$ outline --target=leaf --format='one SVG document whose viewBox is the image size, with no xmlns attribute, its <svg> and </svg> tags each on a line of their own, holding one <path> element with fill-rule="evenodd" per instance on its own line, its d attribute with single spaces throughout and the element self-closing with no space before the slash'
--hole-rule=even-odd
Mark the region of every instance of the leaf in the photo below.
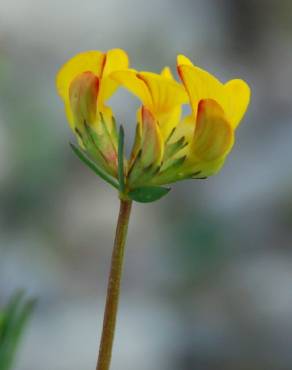
<svg viewBox="0 0 292 370">
<path fill-rule="evenodd" d="M 72 143 L 70 143 L 70 147 L 71 147 L 73 151 L 80 160 L 95 173 L 105 181 L 114 187 L 119 190 L 119 186 L 117 182 L 102 169 L 95 163 L 90 159 L 88 158 L 84 152 L 75 145 Z"/>
<path fill-rule="evenodd" d="M 161 198 L 167 194 L 171 189 L 169 188 L 160 187 L 156 186 L 148 186 L 146 187 L 141 187 L 134 190 L 128 193 L 128 195 L 132 200 L 143 203 L 146 203 L 155 201 Z"/>
<path fill-rule="evenodd" d="M 1 314 L 0 341 L 0 370 L 10 370 L 14 359 L 16 350 L 22 333 L 25 325 L 30 315 L 35 304 L 35 300 L 28 300 L 24 298 L 24 294 L 22 291 L 14 295 L 4 310 Z"/>
<path fill-rule="evenodd" d="M 119 134 L 118 147 L 118 177 L 120 188 L 120 192 L 123 193 L 124 193 L 125 188 L 124 171 L 124 131 L 123 126 L 120 126 Z"/>
</svg>

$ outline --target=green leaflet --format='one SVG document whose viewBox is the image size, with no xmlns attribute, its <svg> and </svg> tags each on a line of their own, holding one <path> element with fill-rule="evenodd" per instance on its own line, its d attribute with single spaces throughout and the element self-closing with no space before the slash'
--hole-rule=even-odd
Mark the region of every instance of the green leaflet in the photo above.
<svg viewBox="0 0 292 370">
<path fill-rule="evenodd" d="M 128 195 L 132 200 L 143 203 L 146 203 L 155 201 L 161 198 L 167 194 L 171 189 L 169 188 L 160 187 L 156 186 L 147 186 L 145 187 L 141 187 L 136 189 L 129 192 Z"/>
<path fill-rule="evenodd" d="M 124 169 L 124 130 L 122 126 L 120 126 L 118 142 L 118 176 L 120 192 L 124 194 L 125 188 Z"/>
<path fill-rule="evenodd" d="M 119 190 L 119 184 L 109 175 L 95 163 L 90 159 L 88 158 L 84 152 L 75 145 L 72 143 L 70 143 L 70 146 L 78 158 L 88 167 L 100 177 L 105 181 L 114 187 Z"/>
</svg>

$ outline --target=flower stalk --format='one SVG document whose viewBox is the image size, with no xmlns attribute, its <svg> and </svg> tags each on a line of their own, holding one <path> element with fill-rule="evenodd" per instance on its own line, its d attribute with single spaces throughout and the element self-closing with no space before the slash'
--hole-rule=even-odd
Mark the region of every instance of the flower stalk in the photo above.
<svg viewBox="0 0 292 370">
<path fill-rule="evenodd" d="M 196 66 L 185 55 L 177 55 L 177 71 L 180 81 L 177 81 L 168 67 L 163 68 L 162 73 L 143 72 L 130 68 L 129 58 L 126 52 L 120 49 L 112 49 L 105 52 L 94 50 L 83 52 L 74 56 L 61 67 L 56 78 L 57 91 L 64 103 L 65 110 L 69 124 L 76 137 L 78 145 L 71 144 L 71 148 L 81 161 L 97 175 L 117 190 L 120 198 L 120 208 L 113 250 L 98 361 L 96 370 L 109 370 L 114 337 L 118 305 L 125 244 L 132 202 L 149 203 L 164 197 L 170 190 L 169 185 L 181 180 L 194 179 L 205 179 L 219 172 L 232 148 L 235 140 L 235 132 L 247 109 L 250 98 L 250 88 L 246 82 L 237 78 L 224 83 L 206 71 Z M 114 113 L 108 104 L 109 99 L 121 86 L 140 99 L 141 103 L 136 115 L 137 119 L 135 139 L 129 159 L 124 154 L 124 131 L 122 125 L 118 130 Z M 190 108 L 189 114 L 184 114 L 183 107 L 187 104 Z"/>
<path fill-rule="evenodd" d="M 111 359 L 114 338 L 118 306 L 119 302 L 121 278 L 122 272 L 126 239 L 132 203 L 132 200 L 126 200 L 120 199 L 120 208 L 116 230 L 115 238 L 112 255 L 110 271 L 108 282 L 107 296 L 104 314 L 103 326 L 96 369 L 97 370 L 109 370 Z"/>
</svg>

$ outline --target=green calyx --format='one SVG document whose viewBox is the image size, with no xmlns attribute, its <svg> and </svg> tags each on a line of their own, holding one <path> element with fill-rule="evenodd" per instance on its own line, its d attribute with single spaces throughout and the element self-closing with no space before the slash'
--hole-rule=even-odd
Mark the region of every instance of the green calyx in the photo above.
<svg viewBox="0 0 292 370">
<path fill-rule="evenodd" d="M 124 131 L 123 126 L 120 126 L 118 138 L 118 160 L 117 179 L 111 175 L 104 169 L 93 160 L 95 159 L 91 159 L 88 152 L 81 149 L 73 143 L 70 143 L 70 147 L 78 158 L 89 168 L 97 175 L 109 184 L 119 191 L 119 197 L 124 200 L 128 199 L 133 200 L 137 202 L 146 203 L 153 202 L 161 198 L 167 194 L 171 190 L 168 188 L 157 186 L 138 186 L 133 189 L 129 188 L 127 181 L 127 177 L 125 169 L 125 164 L 126 162 L 124 154 Z"/>
</svg>

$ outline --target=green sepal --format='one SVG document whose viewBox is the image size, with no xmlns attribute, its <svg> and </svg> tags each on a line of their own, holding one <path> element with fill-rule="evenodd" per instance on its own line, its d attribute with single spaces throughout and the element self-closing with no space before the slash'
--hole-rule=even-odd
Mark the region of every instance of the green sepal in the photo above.
<svg viewBox="0 0 292 370">
<path fill-rule="evenodd" d="M 162 166 L 160 170 L 161 174 L 168 173 L 175 170 L 176 171 L 178 167 L 182 166 L 182 165 L 185 161 L 186 160 L 186 156 L 184 156 L 179 158 L 173 159 L 171 159 L 165 162 Z"/>
<path fill-rule="evenodd" d="M 169 188 L 160 187 L 156 186 L 146 186 L 144 187 L 140 187 L 131 191 L 127 194 L 129 198 L 135 201 L 143 203 L 146 203 L 155 201 L 161 198 L 167 194 L 171 189 Z"/>
<path fill-rule="evenodd" d="M 166 161 L 169 157 L 170 158 L 175 155 L 178 151 L 184 148 L 184 147 L 189 144 L 186 142 L 184 137 L 181 137 L 180 139 L 173 143 L 169 144 L 167 144 L 165 149 L 164 158 Z"/>
<path fill-rule="evenodd" d="M 80 160 L 96 174 L 100 177 L 105 181 L 114 187 L 119 190 L 119 184 L 109 175 L 95 163 L 90 159 L 87 156 L 84 152 L 75 145 L 72 143 L 70 143 L 70 147 L 71 147 L 73 151 Z"/>
<path fill-rule="evenodd" d="M 124 193 L 125 188 L 124 169 L 124 131 L 123 126 L 120 126 L 119 132 L 118 145 L 118 175 L 119 185 L 119 189 L 121 193 Z"/>
</svg>

